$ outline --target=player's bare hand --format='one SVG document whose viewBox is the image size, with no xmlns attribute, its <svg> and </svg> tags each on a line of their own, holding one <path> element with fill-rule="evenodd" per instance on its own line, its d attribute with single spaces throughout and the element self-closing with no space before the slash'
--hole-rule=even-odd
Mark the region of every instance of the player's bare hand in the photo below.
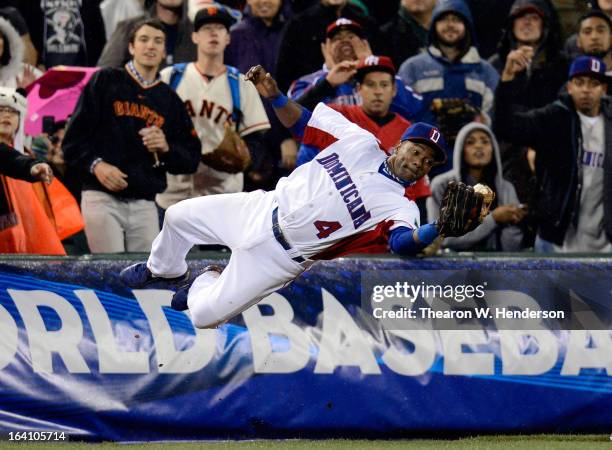
<svg viewBox="0 0 612 450">
<path fill-rule="evenodd" d="M 358 61 L 342 61 L 334 66 L 329 72 L 326 76 L 326 79 L 332 87 L 336 87 L 341 84 L 346 83 L 349 79 L 355 75 Z"/>
<path fill-rule="evenodd" d="M 510 52 L 507 57 L 505 66 L 502 75 L 502 81 L 512 81 L 517 74 L 527 69 L 531 65 L 534 54 L 534 49 L 530 46 L 520 46 L 520 47 Z"/>
<path fill-rule="evenodd" d="M 516 224 L 523 220 L 527 213 L 527 209 L 517 204 L 507 204 L 505 205 L 499 206 L 493 210 L 491 214 L 496 222 L 502 224 Z"/>
<path fill-rule="evenodd" d="M 255 86 L 260 95 L 265 98 L 271 98 L 276 97 L 281 94 L 276 82 L 270 73 L 266 72 L 264 68 L 260 65 L 258 65 L 251 68 L 245 75 L 245 79 L 251 81 Z"/>
<path fill-rule="evenodd" d="M 108 163 L 102 161 L 94 166 L 93 172 L 100 183 L 107 189 L 113 192 L 118 192 L 127 188 L 128 184 L 126 180 L 128 176 L 117 167 Z"/>
<path fill-rule="evenodd" d="M 38 180 L 49 184 L 52 182 L 54 175 L 52 170 L 50 166 L 46 163 L 38 163 L 31 167 L 30 172 L 31 175 Z"/>
<path fill-rule="evenodd" d="M 169 146 L 164 133 L 159 127 L 155 126 L 143 128 L 138 132 L 142 138 L 143 145 L 146 147 L 149 152 L 156 153 L 165 153 L 169 151 Z"/>
</svg>

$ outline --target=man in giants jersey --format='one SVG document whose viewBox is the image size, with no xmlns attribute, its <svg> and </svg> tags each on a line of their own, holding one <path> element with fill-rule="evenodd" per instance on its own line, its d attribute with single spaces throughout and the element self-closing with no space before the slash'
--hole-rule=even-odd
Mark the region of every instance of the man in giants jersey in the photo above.
<svg viewBox="0 0 612 450">
<path fill-rule="evenodd" d="M 261 132 L 271 127 L 257 91 L 252 84 L 245 81 L 243 75 L 224 64 L 224 51 L 230 41 L 229 27 L 236 21 L 222 6 L 211 6 L 202 9 L 196 14 L 192 38 L 197 47 L 197 61 L 184 65 L 165 68 L 161 73 L 162 79 L 173 87 L 184 103 L 202 144 L 201 152 L 204 157 L 213 152 L 222 141 L 226 124 L 234 128 L 245 141 L 256 164 L 260 152 L 264 151 Z M 238 192 L 243 191 L 243 174 L 217 170 L 207 164 L 201 163 L 194 175 L 168 175 L 168 188 L 156 198 L 157 204 L 164 210 L 179 201 L 203 195 Z M 234 99 L 236 93 L 239 100 L 239 114 Z M 233 93 L 231 82 L 236 82 Z"/>
</svg>

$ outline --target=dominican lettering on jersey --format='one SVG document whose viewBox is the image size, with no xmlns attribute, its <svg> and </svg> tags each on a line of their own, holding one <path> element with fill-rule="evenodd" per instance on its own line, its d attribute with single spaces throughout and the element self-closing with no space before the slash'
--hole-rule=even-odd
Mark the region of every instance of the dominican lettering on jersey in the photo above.
<svg viewBox="0 0 612 450">
<path fill-rule="evenodd" d="M 354 225 L 356 230 L 372 216 L 366 209 L 359 192 L 345 167 L 341 162 L 337 153 L 333 153 L 325 157 L 314 159 L 321 164 L 333 181 L 335 186 L 345 203 Z"/>
<path fill-rule="evenodd" d="M 115 115 L 119 117 L 124 116 L 139 118 L 146 122 L 147 127 L 154 125 L 161 129 L 166 119 L 158 113 L 147 106 L 129 101 L 120 101 L 118 100 L 113 102 L 113 107 Z"/>
<path fill-rule="evenodd" d="M 604 153 L 595 152 L 589 151 L 585 149 L 582 156 L 582 165 L 597 168 L 603 168 L 604 157 Z"/>
</svg>

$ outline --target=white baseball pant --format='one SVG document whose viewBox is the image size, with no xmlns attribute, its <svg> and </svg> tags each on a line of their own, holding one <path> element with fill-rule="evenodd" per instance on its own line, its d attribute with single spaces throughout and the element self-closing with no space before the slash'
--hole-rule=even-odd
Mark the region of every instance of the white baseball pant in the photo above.
<svg viewBox="0 0 612 450">
<path fill-rule="evenodd" d="M 195 279 L 188 293 L 188 305 L 192 322 L 196 328 L 212 328 L 238 314 L 268 295 L 292 281 L 309 266 L 312 262 L 297 263 L 275 238 L 272 228 L 272 213 L 276 205 L 274 192 L 255 191 L 248 193 L 223 194 L 199 197 L 182 201 L 167 209 L 162 230 L 154 241 L 147 266 L 156 276 L 175 277 L 182 275 L 187 269 L 185 258 L 192 245 L 226 245 L 233 251 L 228 264 L 218 279 L 215 273 L 207 272 Z"/>
</svg>

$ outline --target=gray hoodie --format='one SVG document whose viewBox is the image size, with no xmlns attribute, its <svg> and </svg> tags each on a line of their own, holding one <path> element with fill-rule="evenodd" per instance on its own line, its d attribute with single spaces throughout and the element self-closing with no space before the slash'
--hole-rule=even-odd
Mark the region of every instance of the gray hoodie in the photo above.
<svg viewBox="0 0 612 450">
<path fill-rule="evenodd" d="M 485 132 L 491 137 L 493 149 L 493 163 L 496 164 L 495 181 L 496 200 L 493 205 L 518 204 L 519 202 L 514 186 L 502 177 L 502 167 L 498 143 L 490 128 L 481 123 L 471 122 L 463 127 L 459 132 L 455 143 L 453 155 L 453 166 L 451 170 L 435 178 L 431 185 L 432 196 L 427 199 L 428 222 L 438 219 L 439 209 L 442 198 L 448 184 L 451 180 L 462 181 L 461 170 L 464 164 L 463 153 L 464 142 L 468 134 L 474 130 L 481 130 Z M 523 235 L 521 229 L 514 225 L 504 225 L 496 223 L 490 212 L 481 225 L 471 232 L 461 237 L 449 237 L 444 240 L 443 246 L 454 250 L 473 251 L 481 250 L 504 251 L 519 251 Z"/>
</svg>

